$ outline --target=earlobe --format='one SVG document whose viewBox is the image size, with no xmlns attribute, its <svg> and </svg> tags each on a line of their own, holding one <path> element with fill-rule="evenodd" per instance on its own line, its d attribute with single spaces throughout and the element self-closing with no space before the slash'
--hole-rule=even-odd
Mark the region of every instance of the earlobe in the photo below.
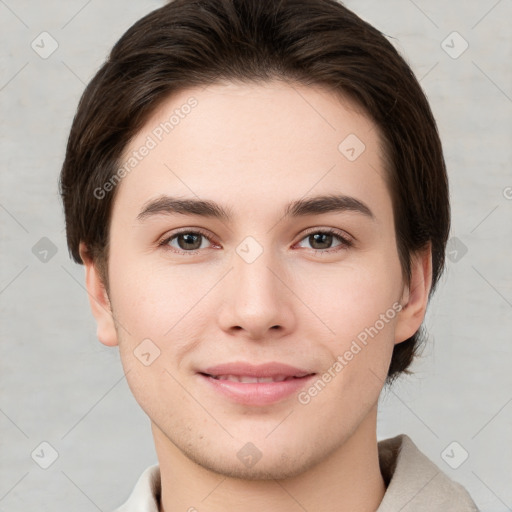
<svg viewBox="0 0 512 512">
<path fill-rule="evenodd" d="M 90 256 L 84 243 L 81 241 L 79 250 L 86 272 L 86 287 L 92 312 L 97 324 L 97 336 L 100 342 L 108 346 L 114 346 L 118 344 L 117 334 L 109 298 L 96 264 Z"/>
<path fill-rule="evenodd" d="M 405 286 L 401 302 L 402 306 L 395 328 L 395 344 L 402 342 L 413 336 L 419 329 L 423 321 L 426 311 L 432 279 L 432 259 L 431 244 L 429 246 L 413 255 L 411 263 L 411 278 L 409 286 Z"/>
</svg>

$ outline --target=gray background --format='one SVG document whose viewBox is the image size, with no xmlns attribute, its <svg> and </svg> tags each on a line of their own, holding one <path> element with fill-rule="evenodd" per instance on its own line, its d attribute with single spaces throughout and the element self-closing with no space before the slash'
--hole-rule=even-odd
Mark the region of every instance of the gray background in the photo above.
<svg viewBox="0 0 512 512">
<path fill-rule="evenodd" d="M 36 510 L 109 511 L 125 499 L 142 470 L 156 461 L 148 420 L 130 395 L 115 348 L 106 348 L 96 340 L 94 324 L 84 287 L 84 268 L 71 262 L 66 249 L 62 211 L 57 192 L 57 179 L 74 110 L 85 85 L 101 64 L 111 46 L 134 21 L 164 2 L 153 0 L 57 1 L 0 0 L 1 65 L 0 69 L 1 143 L 0 223 L 1 227 L 0 304 L 1 319 L 0 372 L 0 512 Z M 452 1 L 436 0 L 351 0 L 346 5 L 384 32 L 407 58 L 428 95 L 442 135 L 451 183 L 453 223 L 447 270 L 426 318 L 430 337 L 421 359 L 414 364 L 414 373 L 383 394 L 378 426 L 379 439 L 406 432 L 440 468 L 467 488 L 483 511 L 512 510 L 512 353 L 512 171 L 512 70 L 511 0 Z M 52 48 L 49 36 L 39 35 L 46 30 L 59 45 L 55 52 L 44 60 L 39 54 Z M 40 442 L 48 442 L 59 456 L 47 470 L 39 467 L 52 461 L 52 450 Z M 456 470 L 449 466 L 459 465 L 467 451 L 470 457 Z"/>
</svg>

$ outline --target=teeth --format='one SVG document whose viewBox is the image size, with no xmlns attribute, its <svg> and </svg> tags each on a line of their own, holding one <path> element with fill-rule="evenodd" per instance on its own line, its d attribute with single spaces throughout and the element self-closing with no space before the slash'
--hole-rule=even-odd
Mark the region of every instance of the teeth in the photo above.
<svg viewBox="0 0 512 512">
<path fill-rule="evenodd" d="M 262 383 L 281 382 L 285 380 L 289 380 L 295 377 L 278 376 L 272 377 L 263 377 L 259 378 L 247 376 L 227 375 L 220 375 L 218 376 L 211 376 L 218 380 L 227 380 L 235 382 L 248 383 Z"/>
<path fill-rule="evenodd" d="M 268 382 L 268 379 L 262 379 L 244 376 L 241 376 L 237 379 L 242 383 L 254 383 L 263 381 Z M 272 382 L 272 379 L 270 379 L 270 382 Z"/>
</svg>

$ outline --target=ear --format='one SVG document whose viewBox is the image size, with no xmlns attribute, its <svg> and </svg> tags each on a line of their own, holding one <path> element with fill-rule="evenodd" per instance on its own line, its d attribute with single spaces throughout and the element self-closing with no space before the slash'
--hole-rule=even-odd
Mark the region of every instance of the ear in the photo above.
<svg viewBox="0 0 512 512">
<path fill-rule="evenodd" d="M 109 297 L 102 281 L 97 267 L 90 255 L 85 245 L 82 241 L 79 246 L 79 252 L 86 270 L 86 287 L 92 312 L 97 324 L 97 336 L 100 342 L 108 346 L 114 346 L 118 344 L 117 334 Z"/>
<path fill-rule="evenodd" d="M 410 284 L 405 286 L 401 299 L 402 309 L 399 313 L 397 322 L 395 326 L 395 344 L 399 343 L 406 340 L 415 334 L 422 324 L 426 311 L 432 279 L 432 257 L 431 244 L 429 243 L 427 247 L 413 255 L 411 263 L 411 277 Z"/>
</svg>

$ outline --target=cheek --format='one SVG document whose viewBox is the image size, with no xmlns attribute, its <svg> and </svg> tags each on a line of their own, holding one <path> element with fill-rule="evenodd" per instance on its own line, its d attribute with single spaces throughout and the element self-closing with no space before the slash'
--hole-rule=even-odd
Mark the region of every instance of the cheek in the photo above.
<svg viewBox="0 0 512 512">
<path fill-rule="evenodd" d="M 207 288 L 207 283 L 197 277 L 192 277 L 188 271 L 179 266 L 173 269 L 163 266 L 157 268 L 140 262 L 123 260 L 119 259 L 112 271 L 111 276 L 112 301 L 114 305 L 117 319 L 127 325 L 128 331 L 149 336 L 163 337 L 193 308 Z"/>
<path fill-rule="evenodd" d="M 373 264 L 362 267 L 345 268 L 332 275 L 327 294 L 309 293 L 312 308 L 322 313 L 321 318 L 332 331 L 324 347 L 328 348 L 330 363 L 325 369 L 324 375 L 333 394 L 327 393 L 323 397 L 328 401 L 328 397 L 338 403 L 340 407 L 372 403 L 378 397 L 387 373 L 394 345 L 394 330 L 400 308 L 398 301 L 401 287 L 400 266 L 391 259 L 386 265 Z"/>
<path fill-rule="evenodd" d="M 157 268 L 125 261 L 118 260 L 111 274 L 112 301 L 119 339 L 119 349 L 125 371 L 133 371 L 132 380 L 139 376 L 142 363 L 157 356 L 155 360 L 155 367 L 161 366 L 173 373 L 183 360 L 187 353 L 193 350 L 201 341 L 199 334 L 211 320 L 206 310 L 215 311 L 215 307 L 209 300 L 202 300 L 212 287 L 214 276 L 204 276 L 204 270 L 191 275 L 190 267 L 178 266 L 170 270 L 168 265 L 162 265 Z M 159 373 L 145 371 L 143 378 L 160 379 Z M 149 353 L 150 357 L 141 355 Z"/>
<path fill-rule="evenodd" d="M 336 333 L 335 339 L 329 344 L 324 344 L 328 349 L 330 355 L 328 364 L 313 382 L 311 387 L 299 395 L 299 402 L 306 405 L 306 412 L 310 404 L 318 420 L 331 428 L 333 433 L 349 431 L 359 424 L 377 402 L 386 379 L 394 345 L 394 327 L 398 313 L 391 304 L 368 299 L 365 303 L 356 303 L 344 302 L 345 313 L 338 313 L 339 320 L 332 324 Z M 332 421 L 333 416 L 337 419 Z"/>
<path fill-rule="evenodd" d="M 306 298 L 305 302 L 320 318 L 331 331 L 331 337 L 338 340 L 342 343 L 357 336 L 361 332 L 375 324 L 380 319 L 381 315 L 388 313 L 387 322 L 382 330 L 388 333 L 396 315 L 392 305 L 400 298 L 401 284 L 400 268 L 398 262 L 391 259 L 388 263 L 380 262 L 360 262 L 356 265 L 340 265 L 337 269 L 332 267 L 316 270 L 314 277 L 309 274 L 310 279 L 301 281 L 301 287 L 300 294 Z"/>
<path fill-rule="evenodd" d="M 180 418 L 191 404 L 190 397 L 183 386 L 179 383 L 181 379 L 176 370 L 167 364 L 164 353 L 155 359 L 147 362 L 145 356 L 135 357 L 132 350 L 121 350 L 121 358 L 127 382 L 134 397 L 140 406 L 150 418 L 158 423 L 165 422 L 175 428 L 180 422 Z M 144 352 L 152 352 L 152 348 L 146 348 Z"/>
</svg>

